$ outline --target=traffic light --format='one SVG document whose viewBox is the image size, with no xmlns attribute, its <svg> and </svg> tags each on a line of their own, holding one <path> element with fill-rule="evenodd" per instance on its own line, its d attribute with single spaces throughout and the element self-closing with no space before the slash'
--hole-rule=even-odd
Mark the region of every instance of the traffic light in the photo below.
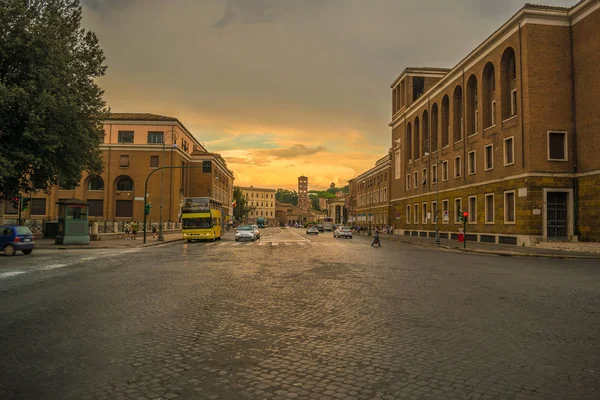
<svg viewBox="0 0 600 400">
<path fill-rule="evenodd" d="M 23 198 L 21 204 L 21 211 L 25 211 L 28 210 L 29 205 L 30 201 L 30 198 Z"/>
<path fill-rule="evenodd" d="M 145 215 L 149 215 L 150 213 L 150 211 L 152 207 L 151 203 L 147 203 L 149 204 L 145 204 L 144 213 Z"/>
<path fill-rule="evenodd" d="M 467 222 L 468 220 L 468 211 L 465 211 L 459 210 L 459 218 L 460 222 Z"/>
</svg>

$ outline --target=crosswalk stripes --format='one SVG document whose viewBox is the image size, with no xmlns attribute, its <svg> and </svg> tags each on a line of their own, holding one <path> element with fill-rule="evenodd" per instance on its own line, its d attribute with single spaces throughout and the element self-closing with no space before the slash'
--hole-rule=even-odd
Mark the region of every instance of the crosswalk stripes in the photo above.
<svg viewBox="0 0 600 400">
<path fill-rule="evenodd" d="M 218 247 L 218 248 L 229 247 L 250 246 L 273 247 L 283 247 L 306 246 L 328 246 L 332 244 L 329 242 L 297 241 L 286 241 L 276 242 L 257 240 L 259 241 L 224 241 L 220 241 L 203 243 L 200 243 L 201 246 Z"/>
</svg>

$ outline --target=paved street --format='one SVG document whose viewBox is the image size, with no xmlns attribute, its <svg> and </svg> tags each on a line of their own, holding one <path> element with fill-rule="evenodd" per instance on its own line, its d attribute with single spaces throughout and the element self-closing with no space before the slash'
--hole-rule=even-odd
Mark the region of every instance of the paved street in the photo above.
<svg viewBox="0 0 600 400">
<path fill-rule="evenodd" d="M 370 248 L 369 238 L 333 239 L 331 232 L 307 237 L 302 229 L 269 228 L 257 242 L 234 242 L 231 235 L 216 243 L 174 243 L 149 248 L 81 250 L 39 250 L 30 256 L 0 257 L 0 399 L 514 399 L 599 399 L 600 393 L 600 267 L 597 260 L 565 260 L 490 256 L 416 247 L 404 243 L 383 241 L 383 248 Z"/>
</svg>

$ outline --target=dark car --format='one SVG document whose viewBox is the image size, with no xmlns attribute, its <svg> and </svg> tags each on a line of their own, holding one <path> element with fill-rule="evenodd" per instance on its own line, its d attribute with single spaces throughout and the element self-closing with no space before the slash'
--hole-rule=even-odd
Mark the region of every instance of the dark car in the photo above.
<svg viewBox="0 0 600 400">
<path fill-rule="evenodd" d="M 0 226 L 0 249 L 8 256 L 13 256 L 17 251 L 21 251 L 28 256 L 33 251 L 34 245 L 34 238 L 33 234 L 29 228 L 21 226 Z"/>
</svg>

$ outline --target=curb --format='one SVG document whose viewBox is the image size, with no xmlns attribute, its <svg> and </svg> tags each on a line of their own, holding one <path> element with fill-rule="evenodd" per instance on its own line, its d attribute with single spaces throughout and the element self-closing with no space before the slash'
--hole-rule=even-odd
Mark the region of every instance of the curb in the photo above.
<svg viewBox="0 0 600 400">
<path fill-rule="evenodd" d="M 99 246 L 73 245 L 65 246 L 66 245 L 48 246 L 36 246 L 35 249 L 38 250 L 83 250 L 106 249 L 114 249 L 137 248 L 142 248 L 169 244 L 171 243 L 183 241 L 183 238 L 176 239 L 160 242 L 155 242 L 138 245 L 111 246 L 107 245 Z"/>
<path fill-rule="evenodd" d="M 400 239 L 393 239 L 389 236 L 381 238 L 387 238 L 388 241 L 393 242 L 399 242 L 420 247 L 435 248 L 458 252 L 469 253 L 492 255 L 510 257 L 529 257 L 540 258 L 563 259 L 578 259 L 591 260 L 600 259 L 600 255 L 580 255 L 558 254 L 524 253 L 518 252 L 486 250 L 478 249 L 466 249 L 444 245 L 438 245 L 420 242 L 416 242 Z M 358 235 L 362 237 L 369 237 L 366 235 Z"/>
</svg>

